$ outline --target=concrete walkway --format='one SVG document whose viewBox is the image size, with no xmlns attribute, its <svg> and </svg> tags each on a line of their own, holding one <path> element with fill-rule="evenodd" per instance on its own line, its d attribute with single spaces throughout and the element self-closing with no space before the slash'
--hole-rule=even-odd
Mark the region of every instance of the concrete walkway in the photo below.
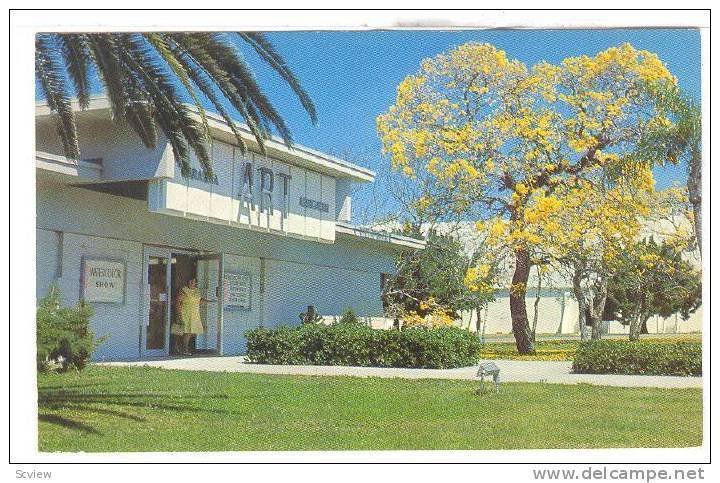
<svg viewBox="0 0 720 483">
<path fill-rule="evenodd" d="M 169 369 L 197 371 L 237 372 L 244 373 L 297 375 L 373 377 L 419 379 L 443 379 L 476 380 L 477 366 L 452 369 L 419 369 L 331 366 L 299 366 L 254 364 L 246 363 L 243 357 L 197 357 L 173 358 L 157 360 L 125 362 L 107 362 L 98 364 L 112 366 L 148 366 Z M 702 387 L 702 377 L 604 375 L 571 374 L 571 361 L 525 361 L 500 360 L 494 361 L 500 369 L 501 382 L 540 382 L 566 384 L 586 383 L 596 385 L 631 387 L 652 387 L 675 388 Z"/>
</svg>

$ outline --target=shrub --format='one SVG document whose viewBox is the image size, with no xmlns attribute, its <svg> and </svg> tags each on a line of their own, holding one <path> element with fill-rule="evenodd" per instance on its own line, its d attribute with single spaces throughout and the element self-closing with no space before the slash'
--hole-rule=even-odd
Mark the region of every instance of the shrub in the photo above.
<svg viewBox="0 0 720 483">
<path fill-rule="evenodd" d="M 351 308 L 347 308 L 342 314 L 338 322 L 340 324 L 360 324 L 360 320 L 355 313 Z"/>
<path fill-rule="evenodd" d="M 338 324 L 329 326 L 304 324 L 298 327 L 281 327 L 273 329 L 257 328 L 247 332 L 247 361 L 255 363 L 305 365 L 339 365 L 385 367 L 432 368 L 448 368 L 468 366 L 478 362 L 481 343 L 474 335 L 460 328 L 450 327 L 431 329 L 419 327 L 402 330 L 377 330 L 361 324 Z"/>
<path fill-rule="evenodd" d="M 324 320 L 322 316 L 316 309 L 313 305 L 309 305 L 306 312 L 299 313 L 299 317 L 302 324 L 315 324 L 320 323 Z"/>
<path fill-rule="evenodd" d="M 100 341 L 95 340 L 94 335 L 89 327 L 92 310 L 88 305 L 80 304 L 75 307 L 60 307 L 60 293 L 56 286 L 52 286 L 47 296 L 40 301 L 37 311 L 37 326 L 36 330 L 37 344 L 37 367 L 40 372 L 47 372 L 56 366 L 58 371 L 64 372 L 72 368 L 82 371 Z"/>
<path fill-rule="evenodd" d="M 687 376 L 700 376 L 702 372 L 702 344 L 696 341 L 650 342 L 637 342 L 614 340 L 596 340 L 582 343 L 576 353 L 573 363 L 573 371 L 577 373 L 600 374 L 664 375 Z"/>
</svg>

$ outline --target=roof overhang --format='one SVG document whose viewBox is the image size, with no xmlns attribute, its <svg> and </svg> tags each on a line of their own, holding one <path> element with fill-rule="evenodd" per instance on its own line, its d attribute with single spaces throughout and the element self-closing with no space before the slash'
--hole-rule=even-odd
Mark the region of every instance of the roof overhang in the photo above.
<svg viewBox="0 0 720 483">
<path fill-rule="evenodd" d="M 298 144 L 286 145 L 280 137 L 274 136 L 264 142 L 265 149 L 269 157 L 340 179 L 346 179 L 356 182 L 372 182 L 375 178 L 375 172 L 367 168 L 362 167 Z M 77 100 L 72 101 L 73 110 L 90 119 L 97 117 L 110 119 L 111 113 L 111 107 L 108 98 L 103 96 L 91 98 L 87 109 L 82 110 Z M 229 126 L 222 117 L 211 112 L 206 112 L 206 117 L 213 136 L 220 140 L 233 144 L 238 144 L 235 136 Z M 247 126 L 241 123 L 236 123 L 237 130 L 251 151 L 260 152 L 259 145 Z M 36 117 L 50 116 L 52 112 L 46 102 L 36 103 Z M 187 105 L 197 119 L 201 118 L 194 105 Z"/>
<path fill-rule="evenodd" d="M 398 248 L 405 249 L 421 249 L 425 248 L 426 244 L 425 240 L 421 240 L 381 231 L 372 230 L 367 228 L 341 222 L 336 222 L 335 228 L 337 234 L 345 235 L 374 241 L 382 243 L 390 244 Z"/>
<path fill-rule="evenodd" d="M 102 166 L 82 160 L 77 160 L 45 152 L 36 151 L 36 168 L 78 178 L 82 180 L 93 181 L 101 180 Z"/>
</svg>

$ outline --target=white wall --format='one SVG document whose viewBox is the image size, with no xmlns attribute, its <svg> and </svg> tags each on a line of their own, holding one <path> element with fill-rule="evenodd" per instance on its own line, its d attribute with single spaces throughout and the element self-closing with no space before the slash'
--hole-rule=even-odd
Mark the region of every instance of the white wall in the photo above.
<svg viewBox="0 0 720 483">
<path fill-rule="evenodd" d="M 261 317 L 263 300 L 260 291 L 261 286 L 260 279 L 260 258 L 232 255 L 225 255 L 224 266 L 225 271 L 236 272 L 249 272 L 251 277 L 251 306 L 249 310 L 242 309 L 226 308 L 223 315 L 224 319 L 223 333 L 224 339 L 224 355 L 235 355 L 244 353 L 246 346 L 244 335 L 246 331 L 259 326 L 261 322 Z"/>
<path fill-rule="evenodd" d="M 52 284 L 60 275 L 60 267 L 58 264 L 61 252 L 61 245 L 62 233 L 49 230 L 36 229 L 36 298 L 39 300 L 46 296 Z"/>
<path fill-rule="evenodd" d="M 569 292 L 559 293 L 541 296 L 538 311 L 538 317 L 537 334 L 556 334 L 575 335 L 579 334 L 578 317 L 579 308 L 576 301 Z M 667 318 L 653 317 L 648 321 L 648 332 L 664 334 L 698 332 L 702 331 L 702 307 L 685 322 L 677 314 Z M 487 315 L 481 316 L 486 320 L 485 335 L 511 334 L 512 325 L 509 306 L 509 298 L 505 296 L 497 296 L 496 300 L 487 306 Z M 605 322 L 608 334 L 625 334 L 629 333 L 629 328 L 616 321 Z M 461 314 L 463 326 L 469 327 L 474 331 L 476 320 L 475 311 L 467 311 Z M 527 297 L 526 301 L 528 317 L 532 325 L 535 297 Z"/>
<path fill-rule="evenodd" d="M 299 323 L 299 314 L 306 311 L 308 305 L 314 305 L 319 313 L 326 317 L 340 316 L 346 309 L 350 308 L 360 317 L 382 316 L 382 303 L 380 297 L 380 272 L 352 270 L 335 267 L 310 265 L 302 263 L 267 260 L 266 264 L 267 284 L 266 288 L 267 308 L 265 315 L 265 326 L 272 327 L 283 325 L 295 325 Z"/>
<path fill-rule="evenodd" d="M 164 137 L 160 135 L 155 149 L 149 149 L 144 146 L 134 132 L 113 122 L 109 119 L 88 119 L 78 115 L 78 139 L 81 159 L 103 158 L 102 177 L 108 180 L 127 180 L 146 179 L 161 176 L 173 176 L 174 160 Z M 64 156 L 62 145 L 53 120 L 49 117 L 36 118 L 36 150 Z"/>
</svg>

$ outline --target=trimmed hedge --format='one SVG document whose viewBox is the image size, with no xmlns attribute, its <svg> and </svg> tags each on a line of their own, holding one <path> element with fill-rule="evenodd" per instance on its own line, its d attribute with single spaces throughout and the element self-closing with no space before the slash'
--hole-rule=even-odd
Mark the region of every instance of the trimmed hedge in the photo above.
<svg viewBox="0 0 720 483">
<path fill-rule="evenodd" d="M 596 340 L 582 343 L 576 353 L 573 363 L 573 373 L 598 374 L 659 375 L 690 376 L 702 376 L 702 342 L 691 341 L 677 342 L 636 342 L 616 340 Z"/>
<path fill-rule="evenodd" d="M 247 344 L 247 361 L 256 363 L 290 365 L 332 365 L 421 368 L 450 368 L 474 365 L 478 362 L 481 345 L 479 340 L 472 334 L 460 328 L 450 327 L 432 329 L 422 328 L 412 328 L 401 330 L 376 330 L 364 325 L 354 324 L 325 325 L 321 324 L 306 324 L 296 327 L 281 327 L 273 329 L 259 328 L 246 332 Z"/>
</svg>

